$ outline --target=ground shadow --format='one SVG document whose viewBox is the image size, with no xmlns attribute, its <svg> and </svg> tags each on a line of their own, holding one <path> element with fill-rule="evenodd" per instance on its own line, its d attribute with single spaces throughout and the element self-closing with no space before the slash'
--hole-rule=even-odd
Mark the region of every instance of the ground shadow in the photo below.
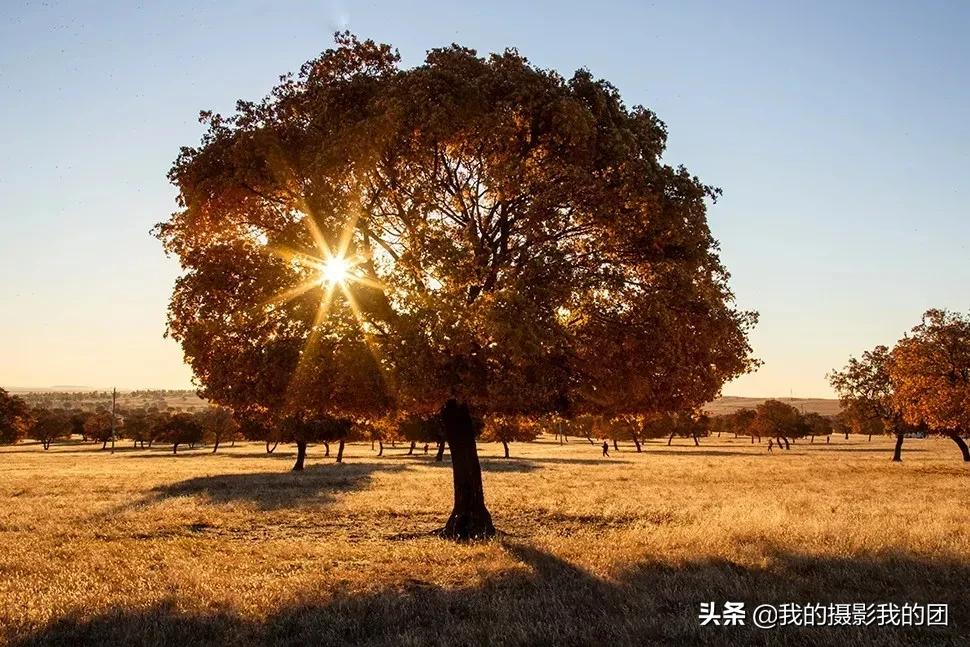
<svg viewBox="0 0 970 647">
<path fill-rule="evenodd" d="M 928 561 L 896 553 L 864 559 L 820 558 L 767 550 L 763 567 L 746 567 L 727 560 L 702 560 L 675 565 L 654 561 L 640 563 L 608 581 L 533 546 L 505 541 L 503 545 L 519 566 L 475 585 L 442 588 L 415 578 L 374 593 L 356 594 L 346 589 L 315 603 L 312 591 L 299 594 L 300 603 L 283 603 L 263 620 L 245 618 L 230 610 L 180 611 L 175 598 L 148 609 L 115 608 L 96 616 L 64 616 L 41 627 L 8 629 L 5 638 L 15 646 L 124 644 L 129 645 L 368 645 L 811 645 L 848 644 L 865 646 L 914 644 L 965 645 L 968 639 L 968 602 L 963 592 L 970 570 L 966 563 Z M 865 626 L 757 628 L 748 620 L 744 626 L 701 626 L 697 615 L 702 601 L 743 601 L 749 612 L 759 604 L 860 602 L 871 603 L 949 603 L 949 624 L 945 627 Z"/>
<path fill-rule="evenodd" d="M 315 504 L 333 499 L 336 494 L 366 488 L 375 472 L 389 472 L 403 470 L 405 466 L 374 462 L 336 463 L 309 466 L 301 472 L 256 472 L 196 477 L 154 488 L 145 504 L 173 497 L 201 496 L 215 503 L 247 502 L 255 504 L 264 509 L 279 509 L 311 502 Z"/>
</svg>

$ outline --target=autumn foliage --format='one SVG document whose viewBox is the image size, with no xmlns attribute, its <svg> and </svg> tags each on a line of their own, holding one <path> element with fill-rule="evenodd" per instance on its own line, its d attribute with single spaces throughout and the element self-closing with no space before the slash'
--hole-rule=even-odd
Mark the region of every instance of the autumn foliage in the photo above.
<svg viewBox="0 0 970 647">
<path fill-rule="evenodd" d="M 346 420 L 438 414 L 452 457 L 456 501 L 443 533 L 457 538 L 487 536 L 495 532 L 485 503 L 475 443 L 475 419 L 547 415 L 659 415 L 693 410 L 716 396 L 724 382 L 754 367 L 746 337 L 756 315 L 736 309 L 706 218 L 707 204 L 719 194 L 683 169 L 663 163 L 667 129 L 650 109 L 626 106 L 613 86 L 582 69 L 569 77 L 533 66 L 514 50 L 485 57 L 458 46 L 430 50 L 423 65 L 404 70 L 391 47 L 339 34 L 336 46 L 286 78 L 262 101 L 240 101 L 234 115 L 203 114 L 207 130 L 199 146 L 183 149 L 169 175 L 179 191 L 179 209 L 156 230 L 167 251 L 178 256 L 184 270 L 172 293 L 168 330 L 180 343 L 206 398 L 239 413 L 275 419 L 332 417 Z"/>
</svg>

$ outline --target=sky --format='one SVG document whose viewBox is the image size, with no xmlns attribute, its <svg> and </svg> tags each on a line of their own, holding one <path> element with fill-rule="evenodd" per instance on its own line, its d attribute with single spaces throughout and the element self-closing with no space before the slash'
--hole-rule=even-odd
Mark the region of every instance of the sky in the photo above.
<svg viewBox="0 0 970 647">
<path fill-rule="evenodd" d="M 190 388 L 191 375 L 174 340 L 164 338 L 166 305 L 179 266 L 165 256 L 149 229 L 175 210 L 175 192 L 165 176 L 181 146 L 197 144 L 202 128 L 196 118 L 202 108 L 230 113 L 236 100 L 262 98 L 279 78 L 332 45 L 332 32 L 345 29 L 398 47 L 406 66 L 419 64 L 427 49 L 456 42 L 484 53 L 515 47 L 537 65 L 569 76 L 582 66 L 616 86 L 628 105 L 645 104 L 664 120 L 670 132 L 666 163 L 681 164 L 725 193 L 708 215 L 740 306 L 761 313 L 751 341 L 763 368 L 725 386 L 725 394 L 758 397 L 831 397 L 824 374 L 872 345 L 895 342 L 929 307 L 970 308 L 970 38 L 970 3 L 964 2 L 505 2 L 116 2 L 0 1 L 0 387 L 49 387 Z"/>
</svg>

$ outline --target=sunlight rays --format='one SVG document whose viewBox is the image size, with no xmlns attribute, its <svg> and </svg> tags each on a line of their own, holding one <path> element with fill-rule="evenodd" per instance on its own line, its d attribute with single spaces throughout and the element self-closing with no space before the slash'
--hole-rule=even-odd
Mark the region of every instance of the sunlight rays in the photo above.
<svg viewBox="0 0 970 647">
<path fill-rule="evenodd" d="M 359 219 L 357 215 L 350 216 L 343 226 L 335 245 L 329 243 L 326 236 L 314 219 L 307 211 L 304 219 L 315 249 L 310 253 L 279 245 L 267 245 L 266 251 L 289 264 L 306 278 L 295 285 L 284 290 L 273 296 L 265 305 L 278 305 L 298 298 L 315 289 L 320 289 L 322 293 L 291 380 L 291 385 L 299 379 L 311 365 L 318 351 L 321 335 L 325 334 L 325 325 L 336 304 L 337 294 L 341 295 L 361 334 L 361 338 L 382 374 L 386 376 L 379 350 L 372 336 L 376 327 L 363 312 L 353 291 L 354 285 L 382 291 L 386 288 L 377 278 L 364 275 L 368 256 L 352 252 L 353 235 Z"/>
</svg>

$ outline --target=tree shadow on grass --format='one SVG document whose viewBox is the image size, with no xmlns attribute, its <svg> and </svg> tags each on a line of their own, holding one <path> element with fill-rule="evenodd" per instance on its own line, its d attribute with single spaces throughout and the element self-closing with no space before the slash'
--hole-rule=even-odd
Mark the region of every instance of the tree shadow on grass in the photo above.
<svg viewBox="0 0 970 647">
<path fill-rule="evenodd" d="M 878 447 L 838 446 L 830 445 L 834 451 L 840 452 L 861 453 L 880 453 L 891 457 L 893 452 L 893 447 L 889 445 Z M 928 451 L 920 447 L 909 447 L 904 443 L 902 450 L 902 455 L 904 456 L 909 453 L 918 453 Z M 800 444 L 798 448 L 807 447 L 815 447 L 810 444 L 804 445 Z M 823 444 L 818 447 L 825 447 Z"/>
<path fill-rule="evenodd" d="M 755 454 L 749 451 L 737 451 L 710 449 L 705 449 L 702 447 L 679 449 L 675 447 L 660 449 L 644 449 L 643 454 L 656 455 L 675 455 L 698 456 L 740 457 L 749 457 Z"/>
<path fill-rule="evenodd" d="M 256 472 L 196 477 L 154 488 L 147 503 L 175 497 L 201 496 L 214 503 L 250 502 L 264 509 L 279 509 L 310 502 L 316 503 L 330 501 L 339 493 L 365 489 L 375 472 L 401 471 L 405 466 L 368 462 L 355 462 L 338 464 L 310 465 L 301 472 Z"/>
<path fill-rule="evenodd" d="M 7 630 L 6 639 L 15 646 L 124 644 L 129 645 L 363 645 L 812 645 L 847 644 L 867 646 L 915 644 L 966 645 L 968 638 L 968 605 L 963 588 L 970 571 L 966 562 L 931 561 L 900 554 L 886 554 L 863 559 L 821 558 L 774 550 L 766 554 L 765 566 L 751 567 L 720 559 L 702 559 L 684 564 L 643 561 L 610 579 L 601 578 L 553 555 L 524 544 L 503 543 L 517 566 L 474 585 L 443 588 L 414 578 L 375 592 L 358 594 L 344 588 L 313 601 L 314 592 L 301 592 L 295 600 L 268 611 L 266 619 L 244 617 L 232 610 L 181 611 L 175 598 L 148 609 L 113 608 L 94 616 L 68 615 L 40 627 Z M 757 628 L 751 624 L 751 609 L 762 603 L 778 605 L 795 602 L 950 603 L 947 627 L 855 626 Z M 704 601 L 744 601 L 748 614 L 745 626 L 699 626 L 699 604 Z"/>
<path fill-rule="evenodd" d="M 532 463 L 538 465 L 548 464 L 553 465 L 557 464 L 564 465 L 609 465 L 611 459 L 606 457 L 598 458 L 580 458 L 558 457 L 526 457 L 516 458 L 514 457 L 510 459 L 490 459 L 495 461 L 504 460 L 517 460 Z"/>
</svg>

